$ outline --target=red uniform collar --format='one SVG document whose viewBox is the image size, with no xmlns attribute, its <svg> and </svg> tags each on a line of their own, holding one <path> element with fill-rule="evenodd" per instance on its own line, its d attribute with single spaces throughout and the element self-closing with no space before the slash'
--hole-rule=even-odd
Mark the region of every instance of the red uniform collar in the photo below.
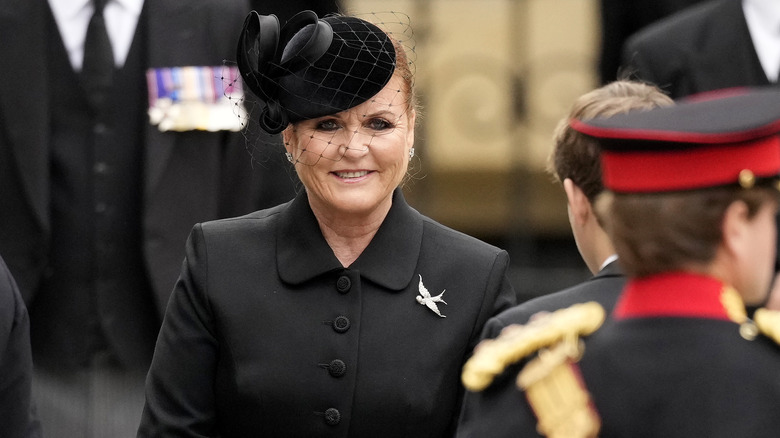
<svg viewBox="0 0 780 438">
<path fill-rule="evenodd" d="M 612 314 L 616 319 L 650 317 L 680 317 L 731 320 L 735 321 L 743 318 L 739 314 L 744 312 L 744 306 L 739 296 L 734 289 L 715 278 L 705 275 L 687 272 L 672 272 L 631 280 L 627 284 Z"/>
</svg>

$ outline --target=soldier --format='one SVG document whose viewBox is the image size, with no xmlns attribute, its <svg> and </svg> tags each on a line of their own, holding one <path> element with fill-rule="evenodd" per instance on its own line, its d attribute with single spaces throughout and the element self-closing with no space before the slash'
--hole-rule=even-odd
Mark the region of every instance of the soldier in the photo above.
<svg viewBox="0 0 780 438">
<path fill-rule="evenodd" d="M 463 382 L 472 391 L 481 391 L 491 385 L 517 385 L 517 397 L 497 401 L 485 396 L 486 409 L 502 411 L 504 420 L 474 421 L 470 431 L 460 430 L 459 436 L 642 437 L 775 437 L 780 429 L 776 406 L 780 399 L 780 347 L 780 313 L 759 308 L 750 320 L 744 307 L 764 302 L 773 276 L 780 167 L 780 91 L 758 89 L 646 111 L 572 122 L 575 130 L 599 140 L 605 194 L 598 204 L 628 282 L 608 320 L 602 306 L 592 301 L 534 318 L 528 325 L 507 327 L 497 339 L 482 342 L 464 368 Z M 528 359 L 519 373 L 509 365 Z M 502 422 L 512 422 L 513 428 L 503 427 Z M 580 340 L 588 337 L 586 348 Z"/>
<path fill-rule="evenodd" d="M 566 194 L 569 220 L 574 238 L 581 256 L 594 276 L 581 283 L 561 291 L 536 298 L 503 312 L 489 320 L 482 334 L 483 338 L 496 338 L 503 328 L 513 324 L 526 324 L 531 316 L 541 311 L 553 311 L 579 302 L 596 301 L 608 311 L 612 309 L 625 282 L 625 278 L 620 271 L 613 246 L 594 207 L 597 199 L 604 189 L 601 177 L 598 141 L 571 128 L 570 122 L 575 119 L 590 118 L 651 109 L 655 107 L 672 105 L 673 101 L 654 86 L 636 82 L 620 80 L 583 94 L 575 101 L 569 113 L 559 123 L 553 136 L 554 146 L 550 156 L 550 170 L 554 178 L 561 183 Z M 490 422 L 488 418 L 497 416 L 495 423 L 507 430 L 512 430 L 514 424 L 499 410 L 489 408 L 492 404 L 523 396 L 511 385 L 496 385 L 487 391 L 466 393 L 459 428 L 461 434 L 468 435 L 472 430 Z"/>
</svg>

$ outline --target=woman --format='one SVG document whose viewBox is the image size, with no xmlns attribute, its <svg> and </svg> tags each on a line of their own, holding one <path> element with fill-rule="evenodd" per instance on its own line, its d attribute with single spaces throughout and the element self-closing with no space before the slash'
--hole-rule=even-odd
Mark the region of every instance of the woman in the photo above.
<svg viewBox="0 0 780 438">
<path fill-rule="evenodd" d="M 407 206 L 400 189 L 413 153 L 415 113 L 411 71 L 402 46 L 378 27 L 356 17 L 334 16 L 319 19 L 309 11 L 294 16 L 281 30 L 275 17 L 249 14 L 239 44 L 238 64 L 247 85 L 266 106 L 257 120 L 268 134 L 282 132 L 289 161 L 293 162 L 304 189 L 292 202 L 246 216 L 196 225 L 189 238 L 184 265 L 167 310 L 147 382 L 147 400 L 138 436 L 307 437 L 323 436 L 366 437 L 439 437 L 452 435 L 463 391 L 459 381 L 460 368 L 478 339 L 483 323 L 491 316 L 513 304 L 515 295 L 506 278 L 507 252 L 442 226 Z"/>
</svg>

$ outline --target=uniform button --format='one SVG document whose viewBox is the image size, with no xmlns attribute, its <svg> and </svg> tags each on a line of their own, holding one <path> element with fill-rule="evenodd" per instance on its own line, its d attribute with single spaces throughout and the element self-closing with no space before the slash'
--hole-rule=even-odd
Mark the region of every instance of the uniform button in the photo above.
<svg viewBox="0 0 780 438">
<path fill-rule="evenodd" d="M 331 376 L 336 377 L 340 377 L 344 375 L 346 371 L 346 364 L 342 360 L 336 359 L 330 362 L 328 367 L 328 371 Z"/>
<path fill-rule="evenodd" d="M 347 276 L 342 276 L 337 279 L 336 287 L 338 291 L 339 292 L 343 294 L 348 293 L 351 287 L 351 281 L 349 277 Z"/>
<path fill-rule="evenodd" d="M 107 206 L 105 203 L 97 203 L 95 206 L 95 212 L 99 214 L 102 214 L 106 212 L 108 207 Z"/>
<path fill-rule="evenodd" d="M 340 412 L 334 408 L 330 408 L 325 411 L 324 419 L 326 424 L 330 426 L 335 426 L 339 424 L 341 419 Z"/>
<path fill-rule="evenodd" d="M 103 123 L 98 123 L 93 126 L 93 133 L 98 134 L 96 135 L 101 135 L 107 132 L 108 131 L 108 127 Z"/>
<path fill-rule="evenodd" d="M 335 331 L 339 333 L 344 333 L 349 330 L 351 324 L 349 319 L 345 316 L 339 316 L 333 321 L 332 326 Z"/>
</svg>

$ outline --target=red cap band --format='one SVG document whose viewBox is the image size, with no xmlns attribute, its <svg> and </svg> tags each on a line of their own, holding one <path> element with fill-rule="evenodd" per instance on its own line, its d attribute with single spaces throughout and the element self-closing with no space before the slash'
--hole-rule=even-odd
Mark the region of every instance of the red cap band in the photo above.
<svg viewBox="0 0 780 438">
<path fill-rule="evenodd" d="M 748 143 L 709 145 L 688 149 L 660 150 L 602 151 L 601 160 L 604 187 L 616 192 L 655 192 L 689 190 L 737 183 L 740 172 L 746 169 L 751 171 L 756 177 L 769 177 L 776 176 L 780 167 L 780 137 L 774 135 Z"/>
</svg>

